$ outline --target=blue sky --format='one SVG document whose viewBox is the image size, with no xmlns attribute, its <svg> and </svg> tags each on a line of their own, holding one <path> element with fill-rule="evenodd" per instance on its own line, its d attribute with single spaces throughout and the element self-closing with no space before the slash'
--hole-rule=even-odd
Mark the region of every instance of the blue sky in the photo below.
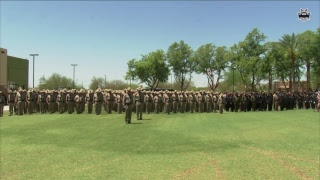
<svg viewBox="0 0 320 180">
<path fill-rule="evenodd" d="M 76 68 L 76 82 L 88 87 L 93 76 L 102 77 L 107 76 L 107 80 L 123 79 L 127 69 L 127 61 L 133 58 L 138 59 L 144 54 L 160 49 L 166 50 L 173 42 L 183 40 L 195 50 L 200 46 L 210 42 L 218 46 L 230 46 L 243 40 L 253 28 L 257 28 L 267 36 L 269 41 L 277 41 L 283 34 L 300 33 L 306 30 L 316 30 L 319 26 L 319 12 L 320 2 L 308 0 L 302 1 L 213 1 L 153 1 L 149 2 L 145 1 L 91 1 L 66 1 L 32 1 L 0 1 L 1 9 L 1 32 L 0 46 L 9 50 L 8 55 L 29 59 L 29 85 L 32 85 L 32 59 L 28 54 L 33 53 L 39 54 L 35 61 L 35 85 L 36 87 L 41 76 L 49 77 L 53 73 L 58 73 L 71 78 L 73 77 L 73 69 L 70 64 L 79 64 Z M 311 21 L 303 22 L 299 21 L 297 14 L 300 8 L 307 8 L 311 13 Z M 205 75 L 194 75 L 193 80 L 197 86 L 205 86 L 207 81 Z"/>
</svg>

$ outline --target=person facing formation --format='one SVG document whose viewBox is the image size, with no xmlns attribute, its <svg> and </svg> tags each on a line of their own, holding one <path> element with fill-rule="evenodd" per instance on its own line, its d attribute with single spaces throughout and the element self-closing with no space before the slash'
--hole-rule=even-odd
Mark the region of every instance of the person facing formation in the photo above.
<svg viewBox="0 0 320 180">
<path fill-rule="evenodd" d="M 132 89 L 128 88 L 126 90 L 125 88 L 123 100 L 123 105 L 125 108 L 125 122 L 126 124 L 130 124 L 131 123 L 132 107 L 133 100 L 132 97 L 131 90 Z"/>
</svg>

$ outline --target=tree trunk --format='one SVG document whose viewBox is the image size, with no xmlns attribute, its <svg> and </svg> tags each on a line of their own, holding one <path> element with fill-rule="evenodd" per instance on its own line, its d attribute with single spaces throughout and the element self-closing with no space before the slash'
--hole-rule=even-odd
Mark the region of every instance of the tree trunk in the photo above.
<svg viewBox="0 0 320 180">
<path fill-rule="evenodd" d="M 255 82 L 254 84 L 255 80 L 255 72 L 253 72 L 252 77 L 252 82 L 251 87 L 252 85 L 251 90 L 254 91 L 255 91 Z"/>
<path fill-rule="evenodd" d="M 307 75 L 307 89 L 310 89 L 310 62 L 307 62 L 306 66 L 307 72 L 306 77 Z"/>
<path fill-rule="evenodd" d="M 272 89 L 272 77 L 271 70 L 269 70 L 269 91 L 273 90 Z"/>
<path fill-rule="evenodd" d="M 295 77 L 296 79 L 295 74 L 295 57 L 294 53 L 292 53 L 291 58 L 292 62 L 291 63 L 291 74 L 292 78 L 291 76 L 292 79 L 291 88 L 292 86 L 291 91 L 291 92 L 295 92 L 295 83 L 296 85 L 295 81 Z"/>
<path fill-rule="evenodd" d="M 289 78 L 289 90 L 291 93 L 292 89 L 292 73 L 293 75 L 292 71 L 293 70 L 291 70 Z"/>
</svg>

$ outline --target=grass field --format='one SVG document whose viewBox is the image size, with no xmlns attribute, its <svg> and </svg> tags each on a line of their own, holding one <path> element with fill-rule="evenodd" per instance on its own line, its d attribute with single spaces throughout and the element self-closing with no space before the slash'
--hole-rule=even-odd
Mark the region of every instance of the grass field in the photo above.
<svg viewBox="0 0 320 180">
<path fill-rule="evenodd" d="M 206 113 L 165 114 L 144 114 L 142 121 L 136 121 L 133 113 L 133 124 L 124 124 L 124 114 L 104 114 L 100 115 L 76 114 L 53 114 L 16 116 L 8 117 L 7 111 L 0 120 L 1 138 L 1 164 L 0 179 L 140 179 L 233 179 L 319 179 L 320 114 L 309 110 L 294 110 L 296 111 L 270 112 L 227 113 L 223 114 Z"/>
</svg>

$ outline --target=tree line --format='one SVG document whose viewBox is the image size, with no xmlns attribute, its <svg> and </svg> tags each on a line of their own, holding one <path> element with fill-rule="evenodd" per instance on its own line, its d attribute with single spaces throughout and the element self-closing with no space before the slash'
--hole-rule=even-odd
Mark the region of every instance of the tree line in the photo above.
<svg viewBox="0 0 320 180">
<path fill-rule="evenodd" d="M 311 79 L 313 83 L 312 87 L 318 87 L 320 83 L 320 27 L 316 31 L 308 30 L 298 34 L 284 34 L 279 40 L 274 42 L 266 41 L 267 36 L 256 28 L 247 34 L 243 41 L 237 43 L 230 47 L 221 46 L 219 47 L 212 43 L 204 44 L 194 51 L 185 41 L 175 42 L 170 45 L 167 51 L 161 50 L 157 50 L 148 54 L 144 55 L 139 59 L 132 59 L 127 62 L 128 68 L 124 79 L 145 84 L 152 89 L 159 87 L 159 83 L 166 83 L 171 73 L 174 77 L 174 82 L 178 85 L 178 89 L 182 91 L 188 89 L 192 80 L 192 73 L 202 74 L 206 76 L 208 84 L 211 90 L 217 90 L 221 80 L 230 81 L 230 71 L 238 77 L 237 82 L 238 86 L 243 86 L 245 90 L 250 90 L 255 91 L 258 86 L 264 81 L 268 81 L 268 89 L 271 90 L 273 80 L 277 80 L 283 82 L 289 81 L 289 91 L 297 91 L 297 85 L 306 70 L 307 88 L 311 88 Z"/>
<path fill-rule="evenodd" d="M 65 89 L 76 89 L 87 88 L 80 84 L 75 82 L 75 86 L 73 88 L 73 81 L 72 79 L 54 72 L 52 75 L 47 78 L 43 76 L 39 79 L 39 84 L 37 88 L 41 90 L 43 89 L 47 89 L 54 90 L 67 88 Z M 96 76 L 92 77 L 92 78 L 88 88 L 94 90 L 95 90 L 99 88 L 106 89 L 121 90 L 129 87 L 133 89 L 135 89 L 140 86 L 139 84 L 135 83 L 131 83 L 121 80 L 106 80 L 105 78 L 99 77 L 94 77 Z M 171 89 L 177 89 L 179 88 L 177 83 L 175 82 L 162 82 L 158 84 L 158 88 Z M 188 90 L 197 90 L 193 82 L 190 82 L 190 86 L 189 86 Z"/>
<path fill-rule="evenodd" d="M 142 84 L 146 84 L 150 89 L 161 88 L 175 89 L 183 91 L 190 90 L 209 89 L 218 91 L 245 90 L 267 89 L 272 90 L 272 82 L 275 80 L 281 81 L 286 86 L 285 82 L 289 82 L 289 90 L 294 91 L 298 90 L 296 86 L 306 71 L 307 88 L 318 88 L 320 84 L 320 27 L 316 31 L 308 30 L 298 34 L 284 34 L 278 41 L 272 42 L 266 41 L 267 36 L 255 27 L 242 41 L 237 43 L 230 47 L 221 46 L 217 46 L 212 43 L 201 45 L 198 49 L 194 50 L 183 40 L 171 44 L 166 52 L 160 49 L 141 56 L 140 59 L 130 59 L 127 64 L 128 68 L 124 80 L 118 80 L 106 81 L 101 77 L 92 77 L 89 87 L 91 89 L 103 88 L 114 89 L 123 89 L 128 87 L 135 88 Z M 39 79 L 39 89 L 48 89 L 71 88 L 79 89 L 84 88 L 83 85 L 76 83 L 74 88 L 72 79 L 66 77 L 54 72 L 50 77 L 46 78 L 44 76 Z M 192 77 L 192 73 L 203 74 L 207 79 L 208 87 L 195 87 Z M 263 82 L 268 82 L 266 86 L 262 86 Z"/>
</svg>

